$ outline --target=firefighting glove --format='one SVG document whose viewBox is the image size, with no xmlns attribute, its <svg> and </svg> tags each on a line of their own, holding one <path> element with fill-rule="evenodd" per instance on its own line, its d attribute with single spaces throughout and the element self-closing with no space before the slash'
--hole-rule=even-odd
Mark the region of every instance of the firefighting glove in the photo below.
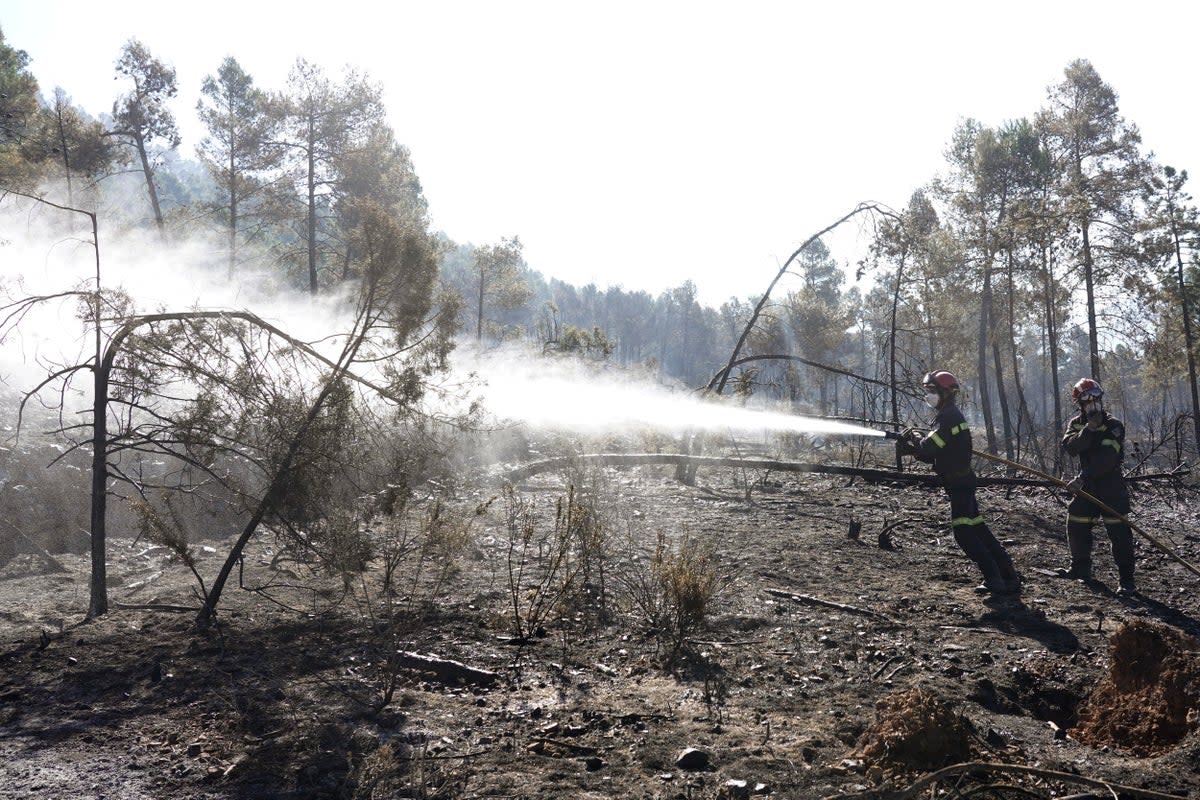
<svg viewBox="0 0 1200 800">
<path fill-rule="evenodd" d="M 916 455 L 919 451 L 919 445 L 922 437 L 918 431 L 910 428 L 902 432 L 901 436 L 897 441 L 897 450 L 900 455 Z"/>
</svg>

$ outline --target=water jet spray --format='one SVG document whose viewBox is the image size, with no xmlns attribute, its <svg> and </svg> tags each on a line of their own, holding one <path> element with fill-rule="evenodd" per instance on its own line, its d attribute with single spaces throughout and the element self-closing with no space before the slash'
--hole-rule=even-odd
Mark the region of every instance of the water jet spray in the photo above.
<svg viewBox="0 0 1200 800">
<path fill-rule="evenodd" d="M 480 390 L 483 406 L 499 420 L 535 428 L 569 430 L 587 434 L 650 428 L 673 432 L 730 430 L 760 432 L 884 436 L 881 431 L 845 422 L 805 416 L 789 412 L 732 405 L 703 398 L 642 381 L 610 380 L 568 365 L 549 365 L 514 359 L 481 364 L 476 369 L 486 383 Z"/>
</svg>

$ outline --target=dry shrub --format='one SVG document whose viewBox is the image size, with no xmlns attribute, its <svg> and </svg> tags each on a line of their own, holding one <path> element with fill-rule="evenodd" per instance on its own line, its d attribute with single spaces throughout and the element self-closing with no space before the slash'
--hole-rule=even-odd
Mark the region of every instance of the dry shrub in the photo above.
<svg viewBox="0 0 1200 800">
<path fill-rule="evenodd" d="M 391 513 L 373 516 L 363 527 L 354 526 L 377 556 L 373 564 L 366 564 L 356 586 L 349 586 L 351 597 L 367 626 L 358 635 L 368 653 L 362 669 L 346 673 L 351 684 L 362 681 L 371 688 L 371 696 L 357 698 L 377 712 L 394 703 L 407 671 L 402 652 L 411 648 L 414 633 L 426 627 L 437 615 L 471 545 L 473 522 L 484 513 L 491 501 L 470 509 L 449 507 L 439 500 L 418 504 L 405 499 L 391 506 Z"/>
<path fill-rule="evenodd" d="M 686 638 L 703 627 L 708 619 L 713 602 L 722 584 L 722 577 L 713 544 L 697 542 L 685 533 L 673 548 L 665 536 L 660 535 L 653 562 L 653 570 L 665 597 L 671 618 L 669 626 L 682 638 Z"/>
<path fill-rule="evenodd" d="M 1110 665 L 1108 673 L 1082 705 L 1077 724 L 1071 733 L 1077 739 L 1093 746 L 1109 745 L 1140 757 L 1158 755 L 1170 749 L 1200 724 L 1200 641 L 1166 625 L 1136 619 L 1119 628 L 1109 640 Z"/>
<path fill-rule="evenodd" d="M 719 561 L 713 543 L 701 543 L 685 531 L 675 540 L 660 530 L 653 555 L 647 559 L 635 554 L 620 570 L 618 577 L 625 600 L 653 634 L 662 648 L 664 665 L 673 666 L 683 654 L 691 638 L 705 627 L 719 598 L 731 588 L 735 579 L 734 573 Z"/>
<path fill-rule="evenodd" d="M 380 800 L 397 796 L 403 785 L 403 765 L 390 745 L 384 744 L 365 756 L 351 775 L 353 788 L 351 800 Z"/>
<path fill-rule="evenodd" d="M 386 501 L 390 507 L 388 511 L 371 515 L 363 527 L 370 538 L 372 552 L 377 558 L 380 582 L 377 591 L 393 605 L 403 606 L 410 616 L 420 616 L 424 609 L 436 607 L 448 584 L 459 572 L 463 560 L 471 550 L 474 523 L 486 510 L 494 498 L 471 509 L 451 507 L 436 498 L 426 503 L 412 503 L 408 497 Z"/>
<path fill-rule="evenodd" d="M 868 763 L 926 770 L 968 760 L 970 755 L 969 741 L 972 728 L 970 722 L 931 692 L 917 687 L 883 697 L 876 703 L 876 719 L 861 736 L 856 755 Z"/>
<path fill-rule="evenodd" d="M 369 753 L 352 769 L 348 783 L 349 792 L 344 791 L 340 796 L 355 800 L 396 800 L 400 798 L 412 798 L 416 800 L 452 800 L 465 796 L 470 772 L 466 765 L 431 754 L 424 743 L 413 746 L 399 742 L 381 743 L 378 748 Z"/>
<path fill-rule="evenodd" d="M 545 635 L 545 623 L 559 613 L 574 591 L 579 575 L 579 565 L 573 545 L 573 522 L 581 511 L 575 500 L 574 487 L 570 488 L 568 498 L 558 498 L 553 529 L 543 525 L 534 503 L 519 495 L 509 486 L 504 491 L 506 524 L 508 543 L 506 559 L 510 605 L 509 623 L 515 639 L 523 641 Z"/>
</svg>

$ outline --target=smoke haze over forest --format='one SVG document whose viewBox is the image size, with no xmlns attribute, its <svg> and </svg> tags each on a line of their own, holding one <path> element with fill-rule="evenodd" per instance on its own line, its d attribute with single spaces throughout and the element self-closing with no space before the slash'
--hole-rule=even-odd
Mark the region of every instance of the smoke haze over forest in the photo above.
<svg viewBox="0 0 1200 800">
<path fill-rule="evenodd" d="M 1163 29 L 1189 27 L 1200 11 L 1168 2 L 1144 2 L 1134 16 L 1121 3 L 1007 3 L 1001 11 L 935 1 L 908 8 L 877 1 L 845 8 L 770 2 L 741 7 L 710 3 L 607 3 L 602 6 L 471 2 L 400 4 L 395 22 L 383 24 L 376 6 L 363 2 L 340 3 L 337 16 L 310 4 L 216 2 L 187 17 L 112 15 L 100 5 L 0 2 L 0 23 L 10 44 L 25 50 L 46 95 L 59 86 L 94 116 L 108 113 L 118 88 L 110 70 L 121 46 L 133 35 L 178 70 L 180 93 L 173 105 L 188 155 L 203 132 L 193 113 L 202 79 L 233 55 L 263 87 L 280 87 L 297 56 L 337 73 L 350 64 L 383 84 L 392 126 L 411 151 L 436 227 L 457 241 L 479 244 L 520 234 L 531 269 L 566 282 L 658 292 L 692 279 L 706 305 L 760 291 L 795 245 L 862 200 L 880 201 L 897 208 L 944 167 L 943 153 L 959 120 L 972 117 L 992 127 L 1034 113 L 1069 61 L 1087 57 L 1119 94 L 1122 113 L 1140 126 L 1147 148 L 1176 168 L 1200 168 L 1193 130 L 1200 126 L 1189 106 L 1191 54 L 1163 42 Z M 857 232 L 847 231 L 835 248 L 835 257 L 853 263 L 866 246 Z"/>
</svg>

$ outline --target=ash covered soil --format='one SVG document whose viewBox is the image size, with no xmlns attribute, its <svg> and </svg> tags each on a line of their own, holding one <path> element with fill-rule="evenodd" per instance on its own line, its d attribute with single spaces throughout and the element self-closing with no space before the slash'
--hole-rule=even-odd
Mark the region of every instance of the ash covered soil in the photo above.
<svg viewBox="0 0 1200 800">
<path fill-rule="evenodd" d="M 1019 598 L 982 599 L 972 591 L 978 577 L 952 540 L 941 490 L 819 476 L 746 475 L 734 470 L 702 470 L 693 487 L 675 482 L 669 468 L 649 466 L 596 473 L 609 541 L 651 553 L 659 536 L 711 546 L 718 593 L 707 610 L 706 624 L 675 651 L 645 626 L 646 608 L 619 598 L 638 596 L 638 572 L 590 565 L 591 606 L 543 613 L 529 641 L 513 639 L 513 603 L 531 618 L 557 600 L 533 570 L 532 550 L 514 600 L 514 540 L 506 531 L 514 506 L 501 497 L 462 528 L 457 558 L 427 548 L 418 567 L 411 551 L 395 570 L 416 588 L 399 607 L 375 590 L 385 564 L 377 558 L 364 576 L 312 578 L 303 563 L 283 557 L 269 534 L 255 541 L 229 585 L 216 629 L 200 634 L 194 625 L 195 582 L 188 569 L 163 547 L 113 537 L 109 570 L 111 613 L 86 623 L 88 563 L 83 555 L 57 555 L 67 572 L 52 572 L 34 555 L 20 554 L 0 569 L 0 798 L 659 798 L 896 796 L 939 769 L 968 762 L 982 766 L 948 772 L 936 789 L 941 797 L 1085 797 L 1100 781 L 1145 791 L 1094 796 L 1200 796 L 1200 660 L 1198 578 L 1146 541 L 1137 541 L 1140 597 L 1120 599 L 1105 536 L 1097 532 L 1095 585 L 1048 577 L 1065 559 L 1063 498 L 1042 489 L 980 489 L 981 507 L 1026 579 Z M 1178 490 L 1137 492 L 1133 520 L 1193 564 L 1200 562 L 1199 514 L 1191 496 Z M 568 493 L 563 477 L 545 474 L 517 486 L 516 499 L 550 521 Z M 229 545 L 214 539 L 193 542 L 197 570 L 211 583 Z M 464 506 L 489 500 L 482 491 Z M 418 656 L 388 660 L 398 650 Z"/>
</svg>

